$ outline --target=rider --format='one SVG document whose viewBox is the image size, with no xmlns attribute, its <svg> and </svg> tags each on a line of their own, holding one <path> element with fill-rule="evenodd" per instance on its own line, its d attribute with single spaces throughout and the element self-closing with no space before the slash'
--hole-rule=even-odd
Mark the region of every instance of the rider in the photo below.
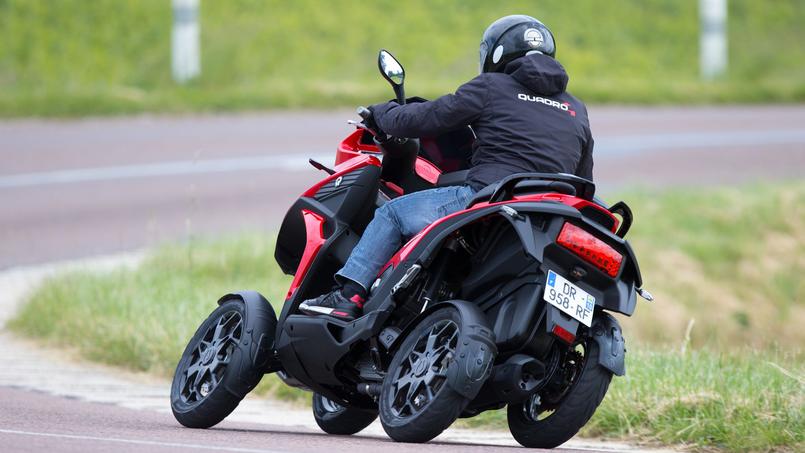
<svg viewBox="0 0 805 453">
<path fill-rule="evenodd" d="M 377 209 L 373 219 L 336 278 L 340 286 L 331 292 L 303 302 L 299 307 L 304 313 L 352 320 L 360 316 L 369 288 L 381 268 L 401 246 L 403 238 L 410 238 L 435 220 L 465 208 L 475 192 L 512 174 L 525 172 L 570 173 L 592 180 L 593 144 L 585 105 L 565 91 L 569 76 L 555 58 L 555 42 L 551 31 L 537 19 L 523 15 L 512 15 L 498 19 L 487 28 L 480 44 L 480 75 L 458 88 L 455 94 L 448 94 L 433 101 L 400 105 L 394 101 L 371 106 L 372 119 L 380 130 L 397 137 L 435 136 L 470 124 L 477 135 L 466 185 L 423 190 L 396 198 Z"/>
</svg>

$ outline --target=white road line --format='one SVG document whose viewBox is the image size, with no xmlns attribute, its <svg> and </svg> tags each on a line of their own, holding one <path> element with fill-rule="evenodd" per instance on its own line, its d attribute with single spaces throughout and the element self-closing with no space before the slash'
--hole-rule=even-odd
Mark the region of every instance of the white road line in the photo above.
<svg viewBox="0 0 805 453">
<path fill-rule="evenodd" d="M 274 170 L 297 171 L 314 168 L 307 162 L 309 157 L 326 164 L 332 164 L 333 154 L 306 156 L 302 154 L 273 155 L 190 161 L 176 161 L 147 164 L 65 170 L 0 176 L 0 188 L 28 187 L 32 186 L 127 179 L 160 176 L 172 176 L 255 170 Z"/>
<path fill-rule="evenodd" d="M 118 438 L 106 437 L 100 437 L 84 435 L 76 435 L 62 434 L 0 429 L 0 433 L 41 437 L 59 438 L 64 439 L 97 441 L 143 445 L 166 447 L 182 448 L 217 451 L 258 453 L 288 453 L 283 451 L 273 450 L 255 449 L 195 444 L 191 444 L 174 442 L 165 442 Z"/>
<path fill-rule="evenodd" d="M 332 164 L 333 154 L 308 154 L 301 151 L 297 153 L 188 161 L 174 161 L 157 163 L 51 171 L 0 176 L 0 189 L 100 181 L 109 181 L 138 178 L 260 170 L 300 171 L 312 168 L 308 163 L 308 156 L 325 164 Z M 805 144 L 805 129 L 787 129 L 781 130 L 747 131 L 729 131 L 669 134 L 655 134 L 603 137 L 596 141 L 595 154 L 599 156 L 614 156 L 672 150 L 676 149 L 742 147 L 748 146 Z"/>
</svg>

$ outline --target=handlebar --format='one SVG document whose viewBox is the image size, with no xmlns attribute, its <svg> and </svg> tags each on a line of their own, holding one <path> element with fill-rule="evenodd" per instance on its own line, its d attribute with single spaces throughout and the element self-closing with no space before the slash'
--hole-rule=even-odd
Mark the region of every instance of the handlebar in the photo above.
<svg viewBox="0 0 805 453">
<path fill-rule="evenodd" d="M 372 116 L 372 114 L 370 110 L 363 106 L 359 106 L 356 111 L 356 112 L 363 120 L 367 120 L 368 119 Z"/>
<path fill-rule="evenodd" d="M 419 141 L 416 139 L 400 138 L 391 136 L 381 131 L 372 117 L 373 115 L 369 109 L 363 106 L 359 106 L 355 111 L 363 119 L 362 126 L 367 130 L 374 135 L 374 140 L 383 153 L 394 158 L 400 158 L 406 155 L 406 160 L 410 160 L 412 156 L 414 159 L 419 149 Z"/>
</svg>

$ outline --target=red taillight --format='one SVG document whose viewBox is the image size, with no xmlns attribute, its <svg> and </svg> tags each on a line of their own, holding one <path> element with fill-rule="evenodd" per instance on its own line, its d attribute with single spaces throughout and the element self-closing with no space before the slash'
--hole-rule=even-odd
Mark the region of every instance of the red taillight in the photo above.
<svg viewBox="0 0 805 453">
<path fill-rule="evenodd" d="M 615 277 L 618 273 L 623 259 L 623 256 L 607 244 L 592 235 L 581 228 L 570 223 L 565 223 L 557 239 L 558 244 L 573 252 L 580 257 L 604 272 L 611 277 Z"/>
<path fill-rule="evenodd" d="M 555 325 L 552 330 L 552 333 L 561 339 L 568 344 L 572 344 L 575 339 L 575 335 L 558 325 Z"/>
</svg>

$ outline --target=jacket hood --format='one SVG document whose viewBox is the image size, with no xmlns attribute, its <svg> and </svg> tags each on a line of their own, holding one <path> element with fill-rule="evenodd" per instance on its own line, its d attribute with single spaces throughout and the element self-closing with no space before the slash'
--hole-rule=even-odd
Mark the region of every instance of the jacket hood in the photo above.
<svg viewBox="0 0 805 453">
<path fill-rule="evenodd" d="M 505 73 L 510 75 L 517 81 L 531 90 L 539 94 L 550 95 L 554 95 L 565 91 L 569 78 L 563 66 L 553 58 L 542 54 L 532 54 L 517 59 L 509 63 L 504 70 Z"/>
</svg>

